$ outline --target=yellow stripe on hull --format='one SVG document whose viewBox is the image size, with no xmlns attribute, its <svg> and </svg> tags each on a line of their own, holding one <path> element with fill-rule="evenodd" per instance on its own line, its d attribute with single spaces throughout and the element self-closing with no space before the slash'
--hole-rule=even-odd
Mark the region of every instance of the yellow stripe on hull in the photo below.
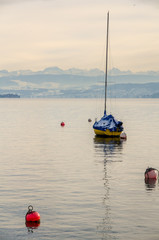
<svg viewBox="0 0 159 240">
<path fill-rule="evenodd" d="M 120 137 L 121 131 L 119 132 L 115 131 L 111 131 L 108 129 L 105 130 L 107 131 L 103 131 L 95 129 L 94 130 L 95 134 L 99 136 L 115 137 Z"/>
</svg>

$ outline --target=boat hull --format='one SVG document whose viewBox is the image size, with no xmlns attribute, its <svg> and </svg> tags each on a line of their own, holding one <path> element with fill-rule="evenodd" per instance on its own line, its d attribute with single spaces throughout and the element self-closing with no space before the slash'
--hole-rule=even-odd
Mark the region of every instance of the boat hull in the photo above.
<svg viewBox="0 0 159 240">
<path fill-rule="evenodd" d="M 120 134 L 123 132 L 121 131 L 111 131 L 108 129 L 107 129 L 104 131 L 96 129 L 94 129 L 95 134 L 99 136 L 112 137 L 120 137 Z"/>
</svg>

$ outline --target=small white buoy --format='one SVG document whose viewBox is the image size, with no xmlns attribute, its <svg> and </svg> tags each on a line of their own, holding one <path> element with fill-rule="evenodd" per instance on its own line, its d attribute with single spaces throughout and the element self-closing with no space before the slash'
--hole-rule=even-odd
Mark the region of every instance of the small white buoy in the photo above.
<svg viewBox="0 0 159 240">
<path fill-rule="evenodd" d="M 120 135 L 121 140 L 122 139 L 125 139 L 126 141 L 127 137 L 127 136 L 125 132 L 122 132 Z"/>
</svg>

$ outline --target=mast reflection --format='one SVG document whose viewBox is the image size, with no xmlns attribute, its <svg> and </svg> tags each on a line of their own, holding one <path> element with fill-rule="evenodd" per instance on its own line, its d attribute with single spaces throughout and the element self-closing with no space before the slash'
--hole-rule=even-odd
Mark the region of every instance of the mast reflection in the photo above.
<svg viewBox="0 0 159 240">
<path fill-rule="evenodd" d="M 102 157 L 104 156 L 104 162 L 111 161 L 121 161 L 120 158 L 116 159 L 115 156 L 116 155 L 120 156 L 121 152 L 122 154 L 123 144 L 124 140 L 122 140 L 119 138 L 110 138 L 95 136 L 94 139 L 94 146 L 96 153 L 97 154 Z"/>
<path fill-rule="evenodd" d="M 100 224 L 98 225 L 97 230 L 97 234 L 99 235 L 99 239 L 104 240 L 108 240 L 116 239 L 114 235 L 112 225 L 113 225 L 112 221 L 111 212 L 111 206 L 110 193 L 111 189 L 110 182 L 111 176 L 108 167 L 109 163 L 116 162 L 121 162 L 122 160 L 121 156 L 122 154 L 123 144 L 124 140 L 122 140 L 119 138 L 108 138 L 96 136 L 94 138 L 94 144 L 95 152 L 98 158 L 98 162 L 100 158 L 104 164 L 104 175 L 103 179 L 104 185 L 103 208 L 104 208 L 103 218 Z"/>
</svg>

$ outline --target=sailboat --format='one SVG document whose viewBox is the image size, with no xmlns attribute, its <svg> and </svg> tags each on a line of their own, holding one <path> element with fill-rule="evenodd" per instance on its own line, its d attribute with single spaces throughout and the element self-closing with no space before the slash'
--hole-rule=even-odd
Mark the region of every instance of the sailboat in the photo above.
<svg viewBox="0 0 159 240">
<path fill-rule="evenodd" d="M 107 14 L 107 30 L 106 47 L 106 61 L 105 78 L 105 93 L 104 110 L 104 115 L 99 121 L 95 121 L 94 125 L 93 126 L 94 131 L 96 135 L 108 137 L 119 137 L 123 130 L 123 123 L 120 121 L 116 120 L 113 116 L 114 115 L 107 115 L 106 109 L 107 93 L 107 81 L 108 63 L 108 44 L 109 26 L 109 11 Z"/>
</svg>

